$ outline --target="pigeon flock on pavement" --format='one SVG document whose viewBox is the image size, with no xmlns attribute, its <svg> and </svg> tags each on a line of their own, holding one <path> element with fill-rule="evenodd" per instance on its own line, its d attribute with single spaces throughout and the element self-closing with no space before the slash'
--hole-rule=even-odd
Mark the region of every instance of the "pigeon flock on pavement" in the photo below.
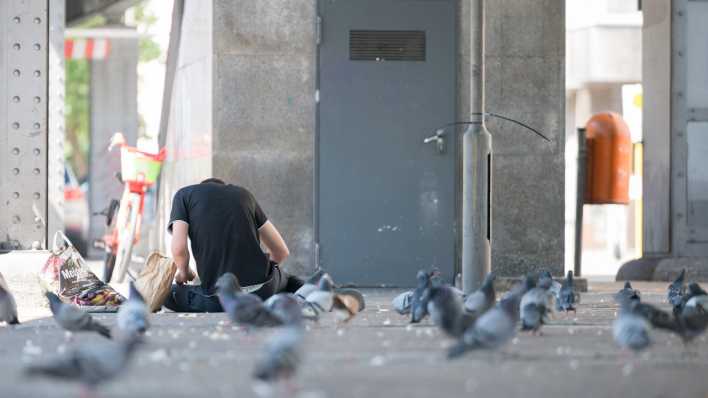
<svg viewBox="0 0 708 398">
<path fill-rule="evenodd" d="M 432 323 L 453 341 L 446 353 L 448 360 L 459 358 L 472 351 L 498 349 L 513 340 L 520 331 L 540 336 L 543 325 L 553 322 L 554 312 L 575 312 L 581 298 L 575 287 L 572 270 L 559 284 L 547 270 L 527 275 L 498 299 L 494 286 L 495 274 L 489 272 L 478 291 L 465 295 L 462 291 L 443 281 L 437 270 L 417 272 L 415 289 L 402 293 L 393 299 L 392 308 L 400 314 L 409 317 L 411 323 L 418 323 L 429 317 Z M 226 273 L 217 282 L 217 294 L 229 322 L 247 332 L 263 328 L 275 329 L 263 344 L 261 357 L 255 364 L 252 375 L 255 380 L 270 384 L 282 383 L 290 387 L 305 354 L 306 322 L 318 322 L 327 315 L 339 325 L 347 323 L 365 308 L 364 296 L 355 289 L 338 288 L 328 273 L 319 270 L 295 294 L 279 293 L 264 301 L 254 294 L 244 292 L 234 274 Z M 55 321 L 70 337 L 73 333 L 88 332 L 97 333 L 108 339 L 92 344 L 83 344 L 52 357 L 28 364 L 24 373 L 29 377 L 46 377 L 80 383 L 87 394 L 93 394 L 98 386 L 116 377 L 126 369 L 133 354 L 141 345 L 150 326 L 150 312 L 141 294 L 131 282 L 129 298 L 119 309 L 116 319 L 116 329 L 112 331 L 77 306 L 63 302 L 53 293 L 47 291 L 46 296 Z M 687 283 L 685 270 L 668 286 L 667 299 L 674 310 L 666 311 L 641 300 L 641 293 L 627 281 L 614 297 L 620 308 L 612 326 L 615 343 L 624 350 L 638 352 L 651 346 L 653 328 L 677 334 L 686 345 L 708 329 L 708 293 L 695 282 Z M 19 324 L 15 300 L 4 282 L 0 280 L 0 321 L 10 325 Z"/>
</svg>

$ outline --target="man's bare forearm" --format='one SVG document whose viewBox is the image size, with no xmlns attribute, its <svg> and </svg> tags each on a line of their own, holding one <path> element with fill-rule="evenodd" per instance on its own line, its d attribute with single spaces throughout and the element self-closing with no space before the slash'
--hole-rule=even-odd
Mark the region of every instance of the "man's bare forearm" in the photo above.
<svg viewBox="0 0 708 398">
<path fill-rule="evenodd" d="M 188 251 L 180 251 L 182 252 L 177 252 L 173 253 L 174 261 L 176 265 L 178 271 L 181 271 L 186 272 L 189 267 L 189 262 L 190 256 Z"/>
</svg>

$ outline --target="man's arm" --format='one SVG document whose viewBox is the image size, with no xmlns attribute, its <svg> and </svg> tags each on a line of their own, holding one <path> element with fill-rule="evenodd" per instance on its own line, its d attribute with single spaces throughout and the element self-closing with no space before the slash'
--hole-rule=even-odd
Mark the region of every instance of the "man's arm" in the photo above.
<svg viewBox="0 0 708 398">
<path fill-rule="evenodd" d="M 270 260 L 279 264 L 285 261 L 288 257 L 290 253 L 288 248 L 280 233 L 270 221 L 266 221 L 258 230 L 261 241 L 270 253 Z"/>
<path fill-rule="evenodd" d="M 175 276 L 176 283 L 183 284 L 192 280 L 195 278 L 195 274 L 189 267 L 190 254 L 187 246 L 188 242 L 188 230 L 189 224 L 181 220 L 177 220 L 172 223 L 172 239 L 171 246 L 172 256 L 177 268 L 177 272 Z"/>
</svg>

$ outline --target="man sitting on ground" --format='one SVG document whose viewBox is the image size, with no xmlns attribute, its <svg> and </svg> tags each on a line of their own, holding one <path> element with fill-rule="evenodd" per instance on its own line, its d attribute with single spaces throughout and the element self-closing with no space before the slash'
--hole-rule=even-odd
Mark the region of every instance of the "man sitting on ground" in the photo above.
<svg viewBox="0 0 708 398">
<path fill-rule="evenodd" d="M 289 255 L 288 247 L 274 225 L 269 221 L 253 195 L 246 188 L 224 183 L 221 179 L 210 178 L 198 184 L 182 188 L 174 196 L 168 230 L 172 235 L 172 254 L 177 267 L 177 271 L 171 293 L 164 305 L 169 309 L 178 312 L 219 312 L 223 311 L 215 292 L 215 283 L 220 276 L 227 272 L 235 274 L 246 291 L 256 294 L 265 300 L 272 295 L 283 291 L 294 292 L 303 284 L 297 277 L 287 275 L 277 264 L 282 263 Z M 197 277 L 189 266 L 190 254 L 187 246 L 189 237 L 201 285 L 186 285 Z M 267 251 L 261 250 L 261 242 Z"/>
</svg>

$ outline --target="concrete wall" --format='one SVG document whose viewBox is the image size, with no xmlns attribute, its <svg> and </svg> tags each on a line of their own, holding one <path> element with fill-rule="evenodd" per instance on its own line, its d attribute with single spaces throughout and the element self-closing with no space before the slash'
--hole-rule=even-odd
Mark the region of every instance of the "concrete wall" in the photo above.
<svg viewBox="0 0 708 398">
<path fill-rule="evenodd" d="M 172 196 L 181 187 L 196 183 L 212 175 L 212 115 L 214 111 L 212 105 L 213 48 L 212 41 L 212 1 L 186 1 L 182 23 L 181 39 L 170 108 L 166 141 L 168 156 L 164 164 L 160 185 L 160 210 L 157 216 L 158 234 L 158 242 L 163 251 L 167 251 L 168 247 L 165 242 L 164 228 L 168 221 Z"/>
<path fill-rule="evenodd" d="M 315 104 L 314 98 L 316 69 L 315 22 L 316 9 L 314 0 L 281 1 L 273 0 L 215 0 L 214 5 L 214 56 L 213 163 L 215 176 L 246 187 L 254 193 L 269 218 L 281 231 L 292 252 L 287 264 L 290 271 L 300 272 L 314 270 L 314 220 L 313 216 Z"/>
<path fill-rule="evenodd" d="M 671 115 L 671 3 L 663 0 L 643 0 L 644 21 L 643 34 L 644 51 L 642 55 L 643 63 L 643 85 L 644 95 L 643 106 L 645 110 L 643 115 L 644 163 L 643 204 L 644 218 L 644 251 L 646 256 L 665 255 L 671 251 L 670 241 L 671 185 L 670 177 L 671 165 L 670 145 Z"/>
<path fill-rule="evenodd" d="M 510 123 L 491 119 L 487 126 L 493 137 L 494 158 L 493 259 L 493 269 L 502 275 L 518 275 L 531 269 L 548 268 L 556 275 L 564 272 L 564 202 L 565 92 L 565 35 L 564 2 L 555 0 L 495 0 L 486 2 L 486 110 L 521 120 L 543 132 L 552 142 L 542 140 L 529 131 Z"/>
</svg>

